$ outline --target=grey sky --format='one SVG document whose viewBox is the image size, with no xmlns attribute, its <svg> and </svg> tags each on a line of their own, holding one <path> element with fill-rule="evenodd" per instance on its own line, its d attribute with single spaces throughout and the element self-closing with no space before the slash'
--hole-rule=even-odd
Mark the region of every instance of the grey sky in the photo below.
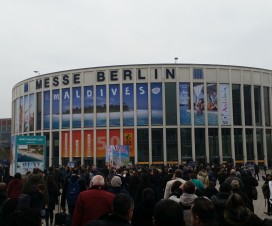
<svg viewBox="0 0 272 226">
<path fill-rule="evenodd" d="M 42 74 L 56 71 L 95 66 L 156 63 L 174 63 L 174 57 L 179 57 L 178 63 L 220 64 L 246 66 L 271 69 L 272 37 L 272 1 L 234 0 L 139 0 L 2 0 L 0 10 L 0 61 L 1 77 L 0 88 L 1 92 L 0 105 L 0 118 L 11 117 L 11 99 L 12 87 L 20 81 L 35 75 L 34 70 L 38 70 Z"/>
</svg>

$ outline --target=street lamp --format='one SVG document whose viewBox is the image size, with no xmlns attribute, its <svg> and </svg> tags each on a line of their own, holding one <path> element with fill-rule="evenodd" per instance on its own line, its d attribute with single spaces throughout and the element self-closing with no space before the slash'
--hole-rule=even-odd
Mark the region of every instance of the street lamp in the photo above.
<svg viewBox="0 0 272 226">
<path fill-rule="evenodd" d="M 175 61 L 175 65 L 177 63 L 178 57 L 175 57 L 174 59 Z"/>
<path fill-rule="evenodd" d="M 32 71 L 35 73 L 39 75 L 40 75 L 39 71 Z"/>
</svg>

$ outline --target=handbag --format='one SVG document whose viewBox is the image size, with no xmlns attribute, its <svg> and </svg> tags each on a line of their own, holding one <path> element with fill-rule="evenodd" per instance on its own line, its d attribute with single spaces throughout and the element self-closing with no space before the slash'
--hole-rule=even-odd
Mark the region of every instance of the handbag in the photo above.
<svg viewBox="0 0 272 226">
<path fill-rule="evenodd" d="M 252 187 L 251 193 L 252 197 L 253 200 L 257 200 L 258 194 L 256 187 Z"/>
</svg>

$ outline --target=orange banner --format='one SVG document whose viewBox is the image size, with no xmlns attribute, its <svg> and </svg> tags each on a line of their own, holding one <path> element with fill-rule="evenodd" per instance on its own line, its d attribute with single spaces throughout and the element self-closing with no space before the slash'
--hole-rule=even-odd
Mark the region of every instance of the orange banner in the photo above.
<svg viewBox="0 0 272 226">
<path fill-rule="evenodd" d="M 87 130 L 85 131 L 84 132 L 84 157 L 93 157 L 94 153 L 93 155 L 93 144 L 94 146 L 93 138 L 94 140 L 93 135 L 93 131 L 91 130 Z"/>
<path fill-rule="evenodd" d="M 129 146 L 130 156 L 130 157 L 134 157 L 135 153 L 134 152 L 134 130 L 132 129 L 125 129 L 123 132 L 123 145 L 127 145 Z"/>
<path fill-rule="evenodd" d="M 61 157 L 69 157 L 70 147 L 70 132 L 68 131 L 63 131 L 62 134 L 62 152 Z"/>
<path fill-rule="evenodd" d="M 120 145 L 120 130 L 114 129 L 112 130 L 110 130 L 110 138 L 109 145 Z"/>
<path fill-rule="evenodd" d="M 96 130 L 96 149 L 97 157 L 104 157 L 106 156 L 105 152 L 106 154 L 106 144 L 107 146 L 106 141 L 107 143 L 106 134 L 106 130 Z"/>
<path fill-rule="evenodd" d="M 72 157 L 81 157 L 81 131 L 73 131 L 72 134 Z"/>
</svg>

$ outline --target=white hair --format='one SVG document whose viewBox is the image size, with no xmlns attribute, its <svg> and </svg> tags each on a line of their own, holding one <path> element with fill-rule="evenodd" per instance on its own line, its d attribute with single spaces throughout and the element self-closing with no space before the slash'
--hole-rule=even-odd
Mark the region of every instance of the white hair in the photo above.
<svg viewBox="0 0 272 226">
<path fill-rule="evenodd" d="M 99 175 L 97 175 L 93 177 L 90 183 L 90 187 L 95 186 L 103 186 L 105 183 L 103 176 Z"/>
</svg>

